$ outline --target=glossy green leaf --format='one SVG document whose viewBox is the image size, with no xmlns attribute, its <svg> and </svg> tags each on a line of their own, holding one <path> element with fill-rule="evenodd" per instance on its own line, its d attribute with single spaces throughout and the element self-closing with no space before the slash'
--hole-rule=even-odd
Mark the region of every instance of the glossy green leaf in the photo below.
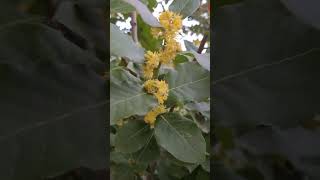
<svg viewBox="0 0 320 180">
<path fill-rule="evenodd" d="M 167 113 L 169 114 L 160 115 L 157 119 L 155 127 L 155 136 L 158 144 L 170 153 L 176 158 L 181 161 L 191 163 L 200 163 L 205 161 L 206 144 L 201 132 L 198 128 L 196 124 L 190 120 L 179 115 L 175 113 Z"/>
<path fill-rule="evenodd" d="M 124 33 L 115 25 L 110 23 L 110 54 L 113 55 L 129 58 L 131 60 L 138 63 L 142 63 L 144 59 L 144 49 L 138 46 L 133 40 L 130 36 Z"/>
</svg>

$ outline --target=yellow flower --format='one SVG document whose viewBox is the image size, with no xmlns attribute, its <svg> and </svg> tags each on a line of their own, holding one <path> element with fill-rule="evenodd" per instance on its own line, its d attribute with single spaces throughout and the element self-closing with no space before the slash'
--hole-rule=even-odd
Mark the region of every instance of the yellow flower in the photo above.
<svg viewBox="0 0 320 180">
<path fill-rule="evenodd" d="M 158 67 L 160 59 L 160 57 L 158 53 L 156 52 L 147 51 L 147 53 L 145 55 L 145 61 L 146 61 L 144 66 L 143 69 L 144 78 L 147 79 L 152 79 L 153 75 L 153 70 Z"/>
<path fill-rule="evenodd" d="M 194 40 L 193 43 L 197 46 L 199 46 L 201 42 L 201 41 L 197 39 L 198 40 Z"/>
<path fill-rule="evenodd" d="M 147 92 L 153 94 L 157 99 L 159 104 L 163 104 L 166 99 L 167 101 L 168 96 L 168 92 L 169 92 L 168 88 L 168 84 L 165 81 L 161 80 L 162 81 L 156 80 L 147 80 L 144 84 L 144 88 L 145 88 Z"/>
<path fill-rule="evenodd" d="M 144 120 L 146 123 L 150 124 L 150 127 L 153 128 L 154 128 L 154 123 L 155 125 L 156 117 L 160 114 L 162 114 L 168 111 L 164 108 L 166 107 L 162 105 L 160 105 L 155 107 L 145 115 Z"/>
<path fill-rule="evenodd" d="M 158 100 L 159 104 L 163 104 L 166 99 L 167 101 L 168 93 L 168 84 L 164 81 L 159 81 L 158 84 L 158 91 L 154 94 Z"/>
<path fill-rule="evenodd" d="M 158 38 L 162 36 L 163 36 L 164 33 L 162 29 L 160 28 L 151 28 L 151 34 L 154 38 Z"/>
<path fill-rule="evenodd" d="M 145 55 L 146 65 L 152 68 L 154 68 L 158 67 L 159 63 L 159 54 L 156 52 L 147 51 L 147 53 Z"/>
<path fill-rule="evenodd" d="M 157 92 L 158 88 L 158 80 L 148 80 L 144 83 L 144 87 L 145 89 L 148 93 L 152 93 L 152 94 Z"/>
<path fill-rule="evenodd" d="M 170 39 L 166 40 L 165 50 L 166 49 L 168 51 L 172 52 L 176 52 L 181 51 L 181 47 L 179 43 L 173 39 Z"/>
<path fill-rule="evenodd" d="M 144 66 L 143 69 L 143 77 L 146 79 L 152 79 L 153 77 L 153 69 L 148 66 Z"/>
<path fill-rule="evenodd" d="M 168 32 L 172 32 L 176 33 L 178 31 L 182 28 L 182 17 L 180 15 L 170 11 L 166 11 L 162 13 L 161 13 L 159 17 L 160 24 L 163 26 L 167 33 Z"/>
<path fill-rule="evenodd" d="M 164 64 L 169 65 L 167 64 L 171 64 L 171 62 L 176 56 L 177 52 L 181 51 L 181 47 L 180 44 L 173 39 L 168 39 L 164 48 L 164 50 L 160 51 L 159 57 L 160 55 L 160 61 Z"/>
</svg>

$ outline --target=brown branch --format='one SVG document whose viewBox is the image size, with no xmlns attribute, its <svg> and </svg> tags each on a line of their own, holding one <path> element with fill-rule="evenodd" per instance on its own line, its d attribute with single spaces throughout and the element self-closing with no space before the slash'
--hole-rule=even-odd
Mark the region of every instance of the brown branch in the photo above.
<svg viewBox="0 0 320 180">
<path fill-rule="evenodd" d="M 137 30 L 138 32 L 137 25 L 137 12 L 135 11 L 131 13 L 131 21 L 130 23 L 132 27 L 131 30 L 131 34 L 134 42 L 138 43 L 138 34 Z"/>
<path fill-rule="evenodd" d="M 197 52 L 200 54 L 203 50 L 206 42 L 208 38 L 208 36 L 209 35 L 205 34 L 200 44 Z"/>
<path fill-rule="evenodd" d="M 197 51 L 197 53 L 201 54 L 201 53 L 203 50 L 206 42 L 208 38 L 208 36 L 206 33 L 203 37 L 203 38 L 200 43 L 199 47 Z M 196 61 L 196 58 L 194 58 L 193 61 Z"/>
</svg>

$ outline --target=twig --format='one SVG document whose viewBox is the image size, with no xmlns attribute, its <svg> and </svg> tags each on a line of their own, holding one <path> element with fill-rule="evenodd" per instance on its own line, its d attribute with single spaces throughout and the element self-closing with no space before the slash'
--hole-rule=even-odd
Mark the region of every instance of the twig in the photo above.
<svg viewBox="0 0 320 180">
<path fill-rule="evenodd" d="M 199 47 L 197 51 L 197 53 L 201 54 L 204 48 L 206 42 L 208 38 L 208 36 L 209 35 L 205 34 L 202 39 L 200 43 Z M 193 61 L 196 61 L 196 58 L 194 58 Z"/>
<path fill-rule="evenodd" d="M 134 42 L 138 43 L 138 39 L 137 26 L 137 12 L 135 11 L 131 13 L 131 21 L 130 23 L 132 27 L 131 30 L 132 37 Z"/>
<path fill-rule="evenodd" d="M 206 42 L 208 38 L 208 36 L 206 33 L 203 38 L 204 39 L 202 39 L 197 52 L 200 54 L 203 50 Z"/>
</svg>

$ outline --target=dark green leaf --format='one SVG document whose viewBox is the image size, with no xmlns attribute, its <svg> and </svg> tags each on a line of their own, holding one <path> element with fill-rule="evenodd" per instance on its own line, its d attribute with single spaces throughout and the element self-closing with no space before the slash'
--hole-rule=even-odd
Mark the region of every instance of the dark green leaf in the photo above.
<svg viewBox="0 0 320 180">
<path fill-rule="evenodd" d="M 112 165 L 110 169 L 111 173 L 110 178 L 111 176 L 111 180 L 136 180 L 135 178 L 135 174 L 133 169 L 128 165 L 123 164 L 119 164 L 117 165 Z"/>
<path fill-rule="evenodd" d="M 158 168 L 157 170 L 159 175 L 159 179 L 162 180 L 178 180 L 182 178 L 184 176 L 188 174 L 188 170 L 181 166 L 179 166 L 165 159 L 164 159 L 162 160 L 161 160 L 157 168 Z"/>
<path fill-rule="evenodd" d="M 158 159 L 160 156 L 160 150 L 158 145 L 154 137 L 152 137 L 151 141 L 149 138 L 147 144 L 141 149 L 133 154 L 132 155 L 133 159 L 139 162 L 143 163 L 147 163 L 147 164 L 153 161 Z"/>
<path fill-rule="evenodd" d="M 131 153 L 135 152 L 139 150 L 146 145 L 151 138 L 153 133 L 150 129 L 149 125 L 142 121 L 138 120 L 129 120 L 127 124 L 126 122 L 118 131 L 115 138 L 115 145 L 116 151 L 119 151 L 125 153 Z"/>
</svg>

